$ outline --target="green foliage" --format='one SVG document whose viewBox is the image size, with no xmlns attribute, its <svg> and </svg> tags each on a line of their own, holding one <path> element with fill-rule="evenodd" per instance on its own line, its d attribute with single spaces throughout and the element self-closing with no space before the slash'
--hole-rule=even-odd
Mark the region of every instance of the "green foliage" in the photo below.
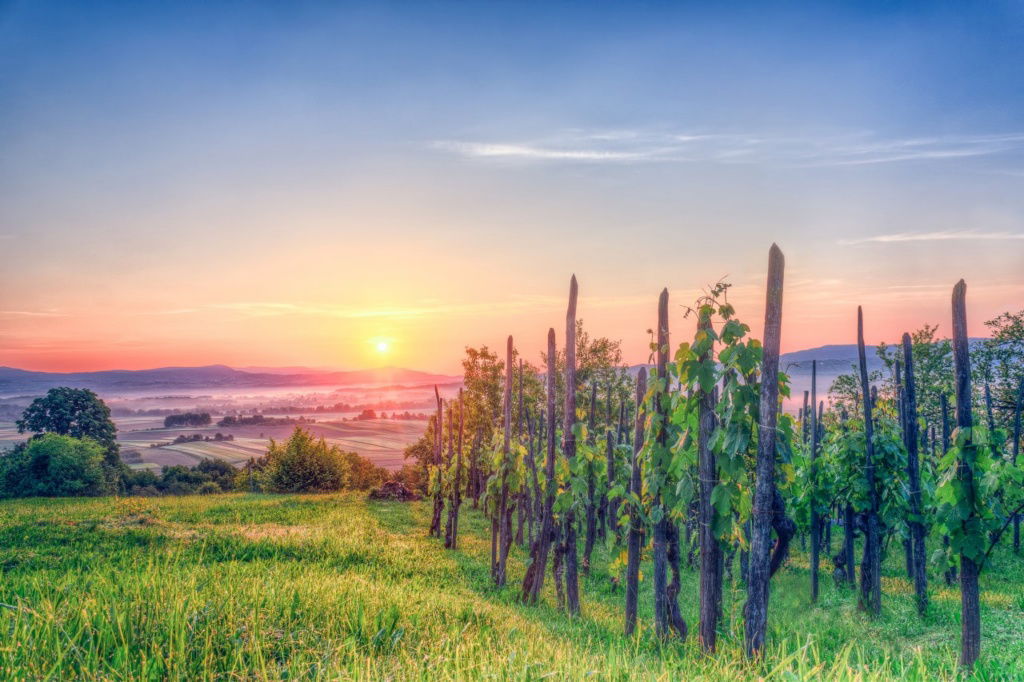
<svg viewBox="0 0 1024 682">
<path fill-rule="evenodd" d="M 104 463 L 111 474 L 120 468 L 119 450 L 116 440 L 116 429 L 108 407 L 92 390 L 63 387 L 49 389 L 45 396 L 35 399 L 16 423 L 19 433 L 29 432 L 34 434 L 53 433 L 79 438 L 91 438 L 105 450 Z"/>
<path fill-rule="evenodd" d="M 926 325 L 911 333 L 913 361 L 918 414 L 928 423 L 933 424 L 941 423 L 940 395 L 951 394 L 953 390 L 953 369 L 952 348 L 950 340 L 937 338 L 937 325 Z M 903 355 L 901 346 L 889 346 L 883 343 L 875 351 L 894 377 L 896 364 L 902 364 Z"/>
<path fill-rule="evenodd" d="M 1007 429 L 1007 433 L 1012 433 L 1012 421 L 1019 388 L 1024 378 L 1024 310 L 1014 313 L 1006 312 L 985 323 L 989 330 L 991 337 L 980 344 L 972 354 L 972 362 L 979 381 L 973 382 L 978 390 L 983 390 L 985 382 L 990 384 L 994 406 L 994 417 L 997 424 Z"/>
<path fill-rule="evenodd" d="M 669 445 L 666 453 L 645 446 L 646 457 L 665 458 L 674 485 L 666 499 L 669 510 L 678 515 L 686 514 L 697 488 L 696 468 L 701 394 L 720 390 L 714 409 L 714 427 L 709 439 L 709 449 L 714 458 L 719 480 L 711 492 L 714 534 L 721 540 L 734 540 L 745 543 L 742 527 L 751 514 L 760 402 L 760 371 L 763 353 L 761 342 L 749 337 L 750 327 L 735 318 L 735 311 L 727 299 L 728 283 L 719 283 L 697 302 L 691 313 L 698 317 L 698 325 L 693 341 L 680 344 L 670 367 L 670 377 L 678 378 L 680 389 L 670 394 Z M 779 422 L 777 431 L 778 451 L 784 462 L 789 459 L 792 422 L 784 416 Z M 780 373 L 780 395 L 788 395 L 788 378 Z"/>
<path fill-rule="evenodd" d="M 341 490 L 347 483 L 349 472 L 349 463 L 344 453 L 336 446 L 330 445 L 322 438 L 317 438 L 301 427 L 297 427 L 283 445 L 271 440 L 259 477 L 260 488 L 272 492 L 327 492 Z"/>
<path fill-rule="evenodd" d="M 963 554 L 977 563 L 983 563 L 992 532 L 1002 527 L 1009 512 L 1004 506 L 1005 498 L 1001 493 L 1005 489 L 1019 489 L 1023 477 L 1020 469 L 998 455 L 998 439 L 994 444 L 985 426 L 976 425 L 970 428 L 957 428 L 952 435 L 952 447 L 940 461 L 938 486 L 935 493 L 937 505 L 936 517 L 943 530 L 950 538 L 949 554 Z"/>
<path fill-rule="evenodd" d="M 95 496 L 109 493 L 109 488 L 103 471 L 104 449 L 92 439 L 84 439 L 53 433 L 48 433 L 32 439 L 0 460 L 0 492 L 4 497 L 65 496 Z"/>
<path fill-rule="evenodd" d="M 832 499 L 841 504 L 849 503 L 860 514 L 870 509 L 870 498 L 865 472 L 865 434 L 863 417 L 856 416 L 843 420 L 834 413 L 827 413 L 824 420 L 825 431 L 819 464 L 818 477 L 821 493 L 816 499 L 819 511 L 827 500 Z M 874 460 L 876 485 L 879 497 L 879 522 L 882 532 L 900 527 L 907 517 L 906 451 L 904 447 L 895 405 L 892 401 L 879 399 L 873 412 L 874 428 Z M 800 491 L 804 481 L 801 477 L 793 488 Z M 801 494 L 805 509 L 808 502 L 805 494 Z"/>
</svg>

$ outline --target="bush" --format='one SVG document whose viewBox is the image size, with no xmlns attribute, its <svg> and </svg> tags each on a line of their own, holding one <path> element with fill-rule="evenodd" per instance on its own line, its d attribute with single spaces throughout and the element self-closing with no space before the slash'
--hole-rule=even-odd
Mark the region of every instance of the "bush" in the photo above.
<svg viewBox="0 0 1024 682">
<path fill-rule="evenodd" d="M 295 492 L 328 492 L 340 490 L 346 485 L 349 469 L 348 463 L 344 453 L 336 446 L 328 445 L 323 438 L 317 439 L 309 432 L 298 426 L 282 445 L 272 440 L 263 463 L 261 475 L 261 488 L 274 492 L 290 493 Z"/>
<path fill-rule="evenodd" d="M 216 494 L 224 492 L 220 485 L 212 481 L 205 481 L 197 488 L 197 493 L 202 495 L 211 494 Z"/>
<path fill-rule="evenodd" d="M 344 452 L 343 454 L 348 464 L 349 471 L 348 476 L 348 487 L 353 489 L 366 490 L 378 487 L 391 477 L 389 472 L 366 458 L 354 452 Z"/>
<path fill-rule="evenodd" d="M 81 439 L 53 433 L 47 433 L 31 440 L 0 460 L 0 491 L 6 497 L 63 496 L 98 496 L 109 492 L 109 485 L 103 469 L 105 449 L 93 439 Z"/>
</svg>

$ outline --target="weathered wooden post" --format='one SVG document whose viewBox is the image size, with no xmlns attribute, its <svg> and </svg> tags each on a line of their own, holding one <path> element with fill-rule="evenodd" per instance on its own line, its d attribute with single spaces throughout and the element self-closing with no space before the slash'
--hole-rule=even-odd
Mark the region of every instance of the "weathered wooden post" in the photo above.
<svg viewBox="0 0 1024 682">
<path fill-rule="evenodd" d="M 660 518 L 653 523 L 653 579 L 655 622 L 656 630 L 659 637 L 667 637 L 669 630 L 669 608 L 667 594 L 667 554 L 669 537 L 669 510 L 664 507 L 663 494 L 659 491 L 652 503 L 661 513 Z M 657 346 L 656 361 L 657 385 L 652 395 L 655 424 L 655 442 L 659 450 L 667 446 L 666 422 L 667 416 L 667 401 L 663 400 L 667 387 L 667 368 L 669 339 L 668 320 L 668 292 L 665 288 L 660 294 L 658 308 Z"/>
<path fill-rule="evenodd" d="M 715 511 L 711 500 L 712 492 L 719 481 L 716 458 L 710 446 L 715 427 L 715 399 L 713 391 L 706 390 L 698 384 L 698 468 L 699 505 L 698 509 L 700 558 L 700 578 L 699 601 L 700 617 L 698 639 L 705 652 L 715 652 L 720 598 L 722 586 L 722 550 L 714 531 L 714 519 Z M 702 314 L 698 324 L 698 331 L 711 332 L 711 322 L 709 317 Z M 713 350 L 710 344 L 700 357 L 700 362 L 705 363 L 712 361 Z"/>
<path fill-rule="evenodd" d="M 462 444 L 463 430 L 465 426 L 465 420 L 463 412 L 463 402 L 462 391 L 460 387 L 459 392 L 459 437 L 456 449 L 455 472 L 455 480 L 452 484 L 452 508 L 450 512 L 451 516 L 451 527 L 444 546 L 450 549 L 459 549 L 459 509 L 462 505 Z"/>
<path fill-rule="evenodd" d="M 749 657 L 760 656 L 764 646 L 769 596 L 771 534 L 775 488 L 776 431 L 778 410 L 778 370 L 780 346 L 784 268 L 784 255 L 774 243 L 770 250 L 767 282 L 765 319 L 759 408 L 758 445 L 755 488 L 752 513 L 751 546 L 749 561 L 748 599 L 744 608 L 745 626 L 745 651 Z"/>
<path fill-rule="evenodd" d="M 556 385 L 556 346 L 554 329 L 549 329 L 547 341 L 547 371 L 546 376 L 548 425 L 546 432 L 546 455 L 545 470 L 546 480 L 545 497 L 540 530 L 534 542 L 531 553 L 531 563 L 527 570 L 522 589 L 523 600 L 528 603 L 537 603 L 542 588 L 548 556 L 554 532 L 553 508 L 557 484 L 555 478 L 555 433 Z"/>
<path fill-rule="evenodd" d="M 617 440 L 615 431 L 609 426 L 605 432 L 604 452 L 605 476 L 605 488 L 608 492 L 615 484 L 615 444 Z M 610 532 L 615 538 L 616 544 L 622 540 L 618 534 L 618 498 L 611 500 L 604 496 L 604 517 L 606 532 Z"/>
<path fill-rule="evenodd" d="M 940 403 L 942 415 L 942 457 L 950 450 L 951 441 L 951 433 L 949 413 L 948 397 L 944 391 L 940 396 Z M 944 579 L 947 586 L 951 586 L 957 581 L 957 568 L 955 566 L 948 566 L 944 573 Z M 948 547 L 950 543 L 949 535 L 943 534 L 943 546 Z"/>
<path fill-rule="evenodd" d="M 878 532 L 878 514 L 879 504 L 875 474 L 873 435 L 873 401 L 868 379 L 863 329 L 863 318 L 862 309 L 858 305 L 858 355 L 865 433 L 865 474 L 869 497 L 869 508 L 866 514 L 865 544 L 861 568 L 861 578 L 860 607 L 871 612 L 875 616 L 880 615 L 881 607 L 880 550 Z"/>
<path fill-rule="evenodd" d="M 1016 466 L 1019 453 L 1021 437 L 1021 421 L 1022 405 L 1024 405 L 1024 377 L 1022 377 L 1019 384 L 1015 405 L 1014 416 L 1013 441 L 1011 453 L 1012 465 Z M 1020 514 L 1016 513 L 1013 519 L 1013 548 L 1015 552 L 1020 552 Z"/>
<path fill-rule="evenodd" d="M 593 461 L 588 459 L 586 463 L 587 481 L 587 499 L 585 507 L 585 537 L 582 569 L 584 575 L 589 575 L 592 551 L 597 538 L 597 515 L 596 474 Z M 594 381 L 591 386 L 587 425 L 587 447 L 594 447 L 596 436 L 596 417 L 597 385 Z"/>
<path fill-rule="evenodd" d="M 639 455 L 644 443 L 644 417 L 642 406 L 647 390 L 645 369 L 640 369 L 636 379 L 636 403 L 637 407 L 634 423 L 634 436 L 630 483 L 629 488 L 631 495 L 635 495 L 635 500 L 631 502 L 629 528 L 627 544 L 625 624 L 625 633 L 628 637 L 634 632 L 637 618 L 639 572 L 643 535 L 642 520 L 640 509 L 642 489 L 641 478 L 641 464 Z"/>
<path fill-rule="evenodd" d="M 952 298 L 953 345 L 957 425 L 959 430 L 966 432 L 968 443 L 960 449 L 957 475 L 967 500 L 973 501 L 975 495 L 973 472 L 974 462 L 972 458 L 975 452 L 969 442 L 972 438 L 969 432 L 973 425 L 971 406 L 970 363 L 967 332 L 966 309 L 966 283 L 961 279 L 954 287 Z M 967 553 L 961 552 L 960 560 L 961 604 L 961 647 L 960 664 L 965 668 L 971 668 L 980 654 L 980 639 L 979 566 Z"/>
<path fill-rule="evenodd" d="M 504 418 L 503 451 L 501 485 L 499 505 L 499 552 L 497 568 L 495 579 L 496 585 L 500 587 L 505 584 L 507 559 L 512 540 L 512 531 L 511 524 L 512 508 L 510 504 L 508 486 L 508 470 L 511 460 L 512 404 L 512 390 L 513 372 L 512 365 L 514 353 L 513 338 L 510 334 L 507 340 L 506 369 L 503 410 Z"/>
<path fill-rule="evenodd" d="M 811 603 L 817 602 L 819 588 L 819 559 L 820 539 L 819 516 L 817 505 L 817 463 L 820 433 L 817 413 L 816 370 L 816 358 L 812 363 L 811 396 L 811 416 L 810 487 L 811 510 L 810 517 L 811 552 Z"/>
<path fill-rule="evenodd" d="M 908 455 L 907 468 L 909 486 L 910 538 L 912 546 L 912 577 L 914 582 L 917 606 L 920 616 L 926 614 L 928 603 L 926 568 L 925 532 L 922 516 L 922 510 L 918 444 L 918 420 L 914 366 L 910 334 L 904 333 L 902 339 L 906 383 L 904 406 L 905 444 Z"/>
<path fill-rule="evenodd" d="M 566 318 L 565 374 L 566 386 L 563 432 L 563 448 L 572 470 L 576 453 L 575 434 L 574 430 L 576 417 L 576 312 L 578 292 L 577 280 L 573 274 L 570 284 L 569 303 Z M 565 527 L 564 532 L 566 551 L 565 564 L 566 604 L 569 614 L 574 616 L 580 614 L 577 555 L 577 534 L 574 510 L 570 507 L 565 514 Z"/>
<path fill-rule="evenodd" d="M 437 474 L 437 483 L 434 492 L 434 502 L 432 520 L 430 528 L 430 535 L 440 538 L 441 530 L 441 520 L 444 503 L 442 493 L 442 456 L 443 422 L 443 403 L 436 385 L 434 387 L 437 407 L 435 421 L 434 463 Z"/>
<path fill-rule="evenodd" d="M 526 492 L 528 488 L 524 481 L 516 495 L 515 511 L 516 517 L 516 529 L 514 541 L 517 545 L 524 546 L 524 509 L 527 509 L 526 500 Z M 523 361 L 520 359 L 517 376 L 516 409 L 516 419 L 514 435 L 514 440 L 517 446 L 521 443 L 523 416 Z"/>
</svg>

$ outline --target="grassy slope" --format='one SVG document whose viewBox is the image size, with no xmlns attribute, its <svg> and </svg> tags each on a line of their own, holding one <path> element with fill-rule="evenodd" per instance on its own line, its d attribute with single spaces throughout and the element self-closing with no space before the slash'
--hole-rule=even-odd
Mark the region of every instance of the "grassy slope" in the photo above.
<svg viewBox="0 0 1024 682">
<path fill-rule="evenodd" d="M 521 552 L 514 550 L 508 588 L 499 591 L 490 587 L 486 525 L 477 512 L 467 512 L 462 550 L 450 553 L 424 535 L 428 511 L 426 504 L 368 503 L 360 496 L 220 496 L 139 500 L 40 500 L 0 503 L 0 633 L 0 678 L 7 679 L 455 679 L 583 679 L 790 679 L 952 679 L 958 639 L 959 593 L 942 588 L 932 589 L 932 613 L 922 622 L 913 614 L 909 583 L 898 574 L 901 557 L 893 550 L 885 582 L 885 614 L 875 623 L 855 612 L 853 595 L 824 580 L 819 606 L 809 606 L 805 560 L 799 555 L 773 580 L 768 658 L 756 667 L 741 660 L 743 586 L 727 584 L 722 645 L 716 657 L 700 656 L 693 641 L 658 648 L 651 634 L 650 580 L 642 583 L 641 618 L 645 628 L 634 641 L 622 638 L 622 593 L 612 591 L 600 556 L 584 586 L 584 618 L 572 622 L 554 608 L 549 579 L 545 604 L 525 608 L 516 600 L 523 569 Z M 977 679 L 1024 679 L 1024 562 L 1004 552 L 996 554 L 982 583 L 983 656 Z M 684 571 L 683 613 L 695 631 L 697 573 Z"/>
</svg>

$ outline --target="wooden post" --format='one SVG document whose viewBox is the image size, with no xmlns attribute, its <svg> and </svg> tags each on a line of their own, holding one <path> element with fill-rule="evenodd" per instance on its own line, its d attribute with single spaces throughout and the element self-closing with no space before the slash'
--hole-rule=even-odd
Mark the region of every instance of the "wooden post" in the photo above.
<svg viewBox="0 0 1024 682">
<path fill-rule="evenodd" d="M 918 441 L 918 418 L 916 396 L 916 384 L 912 351 L 912 342 L 909 334 L 904 333 L 902 339 L 906 382 L 904 392 L 905 397 L 904 404 L 905 444 L 908 455 L 907 468 L 909 487 L 910 539 L 912 546 L 912 577 L 914 582 L 917 607 L 920 615 L 926 614 L 928 604 L 926 566 L 925 531 L 922 519 L 922 510 Z"/>
<path fill-rule="evenodd" d="M 970 429 L 973 424 L 971 408 L 971 375 L 966 316 L 966 283 L 962 279 L 954 286 L 952 298 L 953 326 L 953 345 L 957 425 L 960 430 Z M 978 579 L 980 568 L 971 557 L 961 551 L 961 648 L 960 663 L 962 667 L 970 669 L 979 656 L 981 643 L 979 589 Z M 957 474 L 967 499 L 973 503 L 975 495 L 973 473 L 972 448 L 963 446 L 958 464 Z"/>
<path fill-rule="evenodd" d="M 863 318 L 862 309 L 858 305 L 858 322 L 857 335 L 859 368 L 865 431 L 865 474 L 869 497 L 869 508 L 866 514 L 865 546 L 861 568 L 861 578 L 860 607 L 876 616 L 880 614 L 881 604 L 880 547 L 878 532 L 878 514 L 879 504 L 875 474 L 873 435 L 873 399 L 868 380 L 863 329 Z"/>
<path fill-rule="evenodd" d="M 610 491 L 616 485 L 616 472 L 615 449 L 617 442 L 617 432 L 609 426 L 606 432 L 606 490 Z M 616 545 L 621 539 L 619 532 L 618 512 L 620 504 L 619 498 L 610 499 L 605 496 L 605 513 L 606 533 L 614 534 Z"/>
<path fill-rule="evenodd" d="M 571 469 L 575 458 L 576 446 L 574 429 L 576 417 L 576 313 L 578 291 L 577 280 L 573 274 L 570 284 L 569 302 L 566 316 L 565 377 L 566 381 L 563 435 L 563 447 Z M 566 607 L 570 615 L 575 616 L 580 614 L 577 555 L 577 534 L 574 510 L 570 507 L 565 514 L 565 526 L 564 533 L 566 550 L 565 567 L 566 593 Z"/>
<path fill-rule="evenodd" d="M 784 270 L 784 257 L 777 245 L 773 244 L 769 256 L 759 409 L 759 430 L 755 488 L 752 513 L 751 546 L 749 562 L 748 598 L 744 609 L 745 623 L 745 650 L 748 657 L 760 656 L 764 646 L 769 596 L 771 537 L 775 484 L 776 430 L 778 410 L 778 369 L 780 345 Z"/>
<path fill-rule="evenodd" d="M 984 385 L 984 396 L 987 419 L 987 424 L 990 436 L 995 433 L 995 424 L 993 411 L 992 400 L 989 383 L 986 381 Z"/>
<path fill-rule="evenodd" d="M 582 567 L 583 575 L 589 575 L 591 557 L 597 534 L 597 515 L 596 474 L 593 461 L 588 459 L 586 463 L 587 477 L 587 499 L 585 507 L 585 517 L 586 527 Z M 595 444 L 596 432 L 596 418 L 597 384 L 593 381 L 591 388 L 588 415 L 587 446 L 591 447 Z"/>
<path fill-rule="evenodd" d="M 1024 405 L 1024 377 L 1021 378 L 1019 385 L 1015 403 L 1014 418 L 1012 453 L 1011 457 L 1013 466 L 1016 467 L 1020 447 L 1021 435 L 1021 421 L 1022 405 Z M 1014 515 L 1013 548 L 1015 552 L 1020 552 L 1020 513 Z"/>
<path fill-rule="evenodd" d="M 504 585 L 506 580 L 506 563 L 512 540 L 511 519 L 512 509 L 510 505 L 508 490 L 508 474 L 507 470 L 510 464 L 511 456 L 512 408 L 512 389 L 513 373 L 512 364 L 514 353 L 513 338 L 510 334 L 507 340 L 506 369 L 503 409 L 504 416 L 503 453 L 503 458 L 499 507 L 499 552 L 497 569 L 495 577 L 496 586 L 500 587 Z"/>
<path fill-rule="evenodd" d="M 810 521 L 811 549 L 811 602 L 815 603 L 818 597 L 819 587 L 819 558 L 820 540 L 819 517 L 816 498 L 817 488 L 817 462 L 819 442 L 819 423 L 817 415 L 816 368 L 816 360 L 812 360 L 811 399 L 811 440 L 810 463 L 811 506 Z"/>
<path fill-rule="evenodd" d="M 634 423 L 634 433 L 633 452 L 631 466 L 630 493 L 636 496 L 630 507 L 630 524 L 627 543 L 625 624 L 625 633 L 628 637 L 634 632 L 637 618 L 639 569 L 643 531 L 639 505 L 642 491 L 641 480 L 641 466 L 639 455 L 644 443 L 644 417 L 642 406 L 647 391 L 646 384 L 646 370 L 641 368 L 636 377 L 636 413 Z"/>
<path fill-rule="evenodd" d="M 531 549 L 531 563 L 527 570 L 522 589 L 522 599 L 528 603 L 536 603 L 542 590 L 549 551 L 555 530 L 554 526 L 553 509 L 557 484 L 555 478 L 555 432 L 556 388 L 556 346 L 554 329 L 549 329 L 547 340 L 547 370 L 546 374 L 548 427 L 546 431 L 546 457 L 545 468 L 546 482 L 545 497 L 540 530 Z"/>
<path fill-rule="evenodd" d="M 457 543 L 459 512 L 462 500 L 461 493 L 462 460 L 464 429 L 464 410 L 463 389 L 459 388 L 458 409 L 459 413 L 455 471 L 453 485 L 453 490 L 450 513 L 450 530 L 446 539 L 446 547 L 457 550 Z"/>
<path fill-rule="evenodd" d="M 700 617 L 698 639 L 705 652 L 715 652 L 719 609 L 719 604 L 722 587 L 722 550 L 714 531 L 715 510 L 711 501 L 712 492 L 718 482 L 717 462 L 711 448 L 711 441 L 715 427 L 715 399 L 713 391 L 707 391 L 698 385 L 698 457 L 700 576 L 699 601 Z M 697 325 L 700 331 L 711 332 L 711 320 L 703 315 Z M 713 351 L 710 345 L 700 358 L 701 363 L 712 361 Z"/>
<path fill-rule="evenodd" d="M 530 507 L 527 503 L 528 487 L 524 482 L 517 496 L 516 511 L 517 525 L 515 541 L 520 546 L 524 545 L 524 514 L 528 512 Z M 518 369 L 518 391 L 515 439 L 517 445 L 521 442 L 524 413 L 523 376 L 524 363 L 520 358 Z"/>
<path fill-rule="evenodd" d="M 653 579 L 655 624 L 657 636 L 664 638 L 669 634 L 669 609 L 667 595 L 667 565 L 669 510 L 664 508 L 663 494 L 659 492 L 652 505 L 661 510 L 662 517 L 653 524 Z M 659 296 L 658 313 L 656 367 L 658 385 L 653 394 L 653 407 L 656 426 L 654 437 L 660 449 L 667 444 L 666 426 L 667 412 L 667 401 L 663 400 L 667 387 L 667 369 L 669 340 L 668 317 L 668 292 L 665 288 Z M 665 472 L 657 472 L 663 476 Z"/>
<path fill-rule="evenodd" d="M 441 518 L 443 509 L 442 484 L 441 486 L 442 466 L 443 411 L 443 403 L 436 385 L 434 387 L 437 407 L 435 421 L 434 463 L 438 478 L 438 485 L 434 495 L 434 503 L 432 519 L 430 530 L 430 535 L 440 538 L 441 530 Z"/>
<path fill-rule="evenodd" d="M 808 439 L 808 419 L 809 391 L 805 390 L 803 393 L 803 404 L 801 412 L 801 435 L 802 443 L 806 444 Z"/>
<path fill-rule="evenodd" d="M 942 456 L 944 457 L 950 448 L 951 431 L 950 425 L 948 399 L 946 393 L 943 392 L 940 396 L 940 403 L 942 415 Z M 948 566 L 944 573 L 944 578 L 945 582 L 948 586 L 952 586 L 957 580 L 957 570 L 955 566 Z M 950 543 L 949 535 L 943 535 L 943 546 L 948 547 Z"/>
<path fill-rule="evenodd" d="M 901 375 L 902 362 L 897 358 L 894 365 L 895 369 L 895 387 L 898 417 L 901 433 L 905 447 L 906 447 L 908 428 L 906 410 L 906 396 Z M 903 541 L 905 560 L 905 571 L 908 578 L 913 582 L 914 576 L 914 563 L 912 533 L 908 522 L 908 532 Z"/>
</svg>

